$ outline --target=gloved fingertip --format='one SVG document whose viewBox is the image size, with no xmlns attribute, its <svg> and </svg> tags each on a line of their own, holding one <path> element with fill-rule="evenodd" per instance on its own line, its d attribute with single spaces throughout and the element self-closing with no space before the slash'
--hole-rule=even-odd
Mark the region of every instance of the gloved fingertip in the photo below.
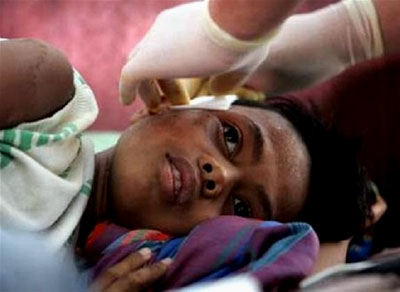
<svg viewBox="0 0 400 292">
<path fill-rule="evenodd" d="M 127 96 L 121 95 L 119 95 L 119 100 L 120 104 L 125 105 L 130 105 L 133 101 L 136 98 L 134 97 Z"/>
<path fill-rule="evenodd" d="M 130 105 L 135 99 L 136 98 L 137 86 L 130 86 L 128 89 L 127 86 L 120 83 L 119 90 L 119 102 L 123 105 Z"/>
</svg>

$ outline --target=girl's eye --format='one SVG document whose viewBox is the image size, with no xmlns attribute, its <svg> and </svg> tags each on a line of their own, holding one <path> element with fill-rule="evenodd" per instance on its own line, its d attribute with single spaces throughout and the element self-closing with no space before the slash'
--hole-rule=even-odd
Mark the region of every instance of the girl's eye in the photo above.
<svg viewBox="0 0 400 292">
<path fill-rule="evenodd" d="M 234 209 L 234 215 L 243 217 L 248 218 L 252 217 L 252 210 L 250 206 L 247 203 L 240 199 L 235 197 L 233 201 Z"/>
<path fill-rule="evenodd" d="M 240 141 L 240 134 L 238 130 L 234 127 L 226 123 L 223 123 L 223 132 L 225 143 L 228 153 L 230 157 L 235 153 Z"/>
</svg>

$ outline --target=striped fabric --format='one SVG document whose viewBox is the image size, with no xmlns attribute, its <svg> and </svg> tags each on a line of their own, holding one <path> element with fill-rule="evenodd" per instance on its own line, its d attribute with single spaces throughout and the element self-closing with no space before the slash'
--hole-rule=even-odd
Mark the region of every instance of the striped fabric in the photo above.
<svg viewBox="0 0 400 292">
<path fill-rule="evenodd" d="M 85 250 L 88 261 L 94 264 L 92 271 L 93 278 L 97 277 L 101 272 L 117 263 L 132 252 L 143 247 L 150 247 L 154 255 L 150 262 L 155 262 L 167 257 L 171 257 L 175 260 L 157 290 L 163 290 L 181 287 L 196 283 L 213 280 L 232 275 L 247 273 L 259 280 L 266 291 L 280 287 L 289 287 L 297 285 L 300 280 L 310 274 L 318 251 L 318 239 L 310 226 L 304 223 L 295 223 L 283 224 L 272 221 L 261 221 L 232 216 L 222 216 L 204 222 L 198 226 L 186 237 L 174 238 L 154 230 L 138 230 L 130 231 L 124 228 L 108 223 L 102 223 L 96 226 L 89 238 L 86 245 Z"/>
</svg>

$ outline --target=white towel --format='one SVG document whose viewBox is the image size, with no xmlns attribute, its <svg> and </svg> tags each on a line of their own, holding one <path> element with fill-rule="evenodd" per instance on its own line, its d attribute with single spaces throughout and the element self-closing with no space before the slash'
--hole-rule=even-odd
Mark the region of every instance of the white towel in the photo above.
<svg viewBox="0 0 400 292">
<path fill-rule="evenodd" d="M 38 121 L 20 124 L 16 127 L 0 131 L 0 227 L 41 233 L 48 241 L 51 246 L 57 249 L 69 240 L 77 226 L 85 208 L 90 194 L 92 180 L 94 172 L 94 150 L 91 142 L 81 137 L 81 132 L 91 125 L 97 116 L 98 110 L 94 95 L 90 88 L 78 72 L 74 71 L 75 94 L 72 100 L 60 110 L 50 117 Z"/>
</svg>

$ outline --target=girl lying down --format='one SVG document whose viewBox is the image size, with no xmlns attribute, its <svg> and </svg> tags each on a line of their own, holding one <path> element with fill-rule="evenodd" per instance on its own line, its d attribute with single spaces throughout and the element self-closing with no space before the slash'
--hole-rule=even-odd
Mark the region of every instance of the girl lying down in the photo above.
<svg viewBox="0 0 400 292">
<path fill-rule="evenodd" d="M 94 96 L 88 85 L 58 50 L 42 42 L 31 40 L 9 40 L 1 42 L 1 68 L 0 151 L 1 195 L 0 220 L 1 228 L 40 234 L 40 238 L 54 251 L 70 245 L 92 266 L 92 289 L 99 291 L 125 291 L 152 287 L 158 290 L 181 287 L 193 283 L 240 273 L 251 273 L 265 289 L 296 285 L 303 277 L 344 260 L 349 239 L 377 219 L 371 209 L 377 198 L 369 187 L 368 180 L 356 162 L 354 146 L 322 125 L 313 113 L 294 100 L 283 98 L 271 98 L 264 103 L 237 100 L 226 109 L 175 109 L 144 117 L 126 129 L 115 147 L 95 156 L 91 143 L 80 134 L 97 118 L 97 108 Z"/>
</svg>

